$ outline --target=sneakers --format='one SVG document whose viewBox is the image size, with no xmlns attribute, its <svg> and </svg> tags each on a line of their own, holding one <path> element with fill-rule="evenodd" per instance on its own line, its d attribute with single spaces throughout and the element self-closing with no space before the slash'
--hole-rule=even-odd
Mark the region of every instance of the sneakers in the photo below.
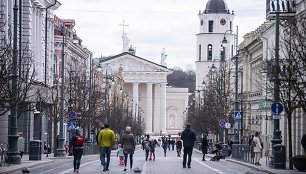
<svg viewBox="0 0 306 174">
<path fill-rule="evenodd" d="M 123 171 L 127 171 L 127 168 L 125 166 Z"/>
<path fill-rule="evenodd" d="M 186 166 L 183 166 L 183 168 L 186 168 Z"/>
<path fill-rule="evenodd" d="M 79 173 L 79 169 L 74 169 L 74 173 Z"/>
<path fill-rule="evenodd" d="M 191 168 L 191 166 L 188 166 L 188 168 Z"/>
</svg>

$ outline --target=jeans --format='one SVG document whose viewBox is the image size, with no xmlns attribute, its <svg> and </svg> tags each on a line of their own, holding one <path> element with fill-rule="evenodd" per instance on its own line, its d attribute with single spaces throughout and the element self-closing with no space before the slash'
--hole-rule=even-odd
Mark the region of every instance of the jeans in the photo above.
<svg viewBox="0 0 306 174">
<path fill-rule="evenodd" d="M 186 166 L 186 160 L 188 154 L 188 159 L 187 166 L 190 167 L 191 163 L 191 159 L 193 148 L 194 147 L 184 147 L 184 148 L 183 152 L 184 150 L 183 158 L 183 166 Z"/>
<path fill-rule="evenodd" d="M 130 168 L 132 168 L 133 164 L 133 154 L 125 154 L 124 155 L 124 164 L 126 168 L 127 164 L 127 161 L 128 155 L 130 156 Z"/>
<path fill-rule="evenodd" d="M 149 152 L 149 150 L 145 150 L 145 156 L 146 162 L 148 160 Z"/>
<path fill-rule="evenodd" d="M 74 149 L 73 154 L 74 157 L 73 162 L 74 169 L 79 169 L 82 155 L 83 153 L 83 149 Z"/>
<path fill-rule="evenodd" d="M 102 164 L 104 168 L 108 169 L 110 161 L 111 147 L 100 147 L 100 154 L 101 166 Z M 105 157 L 107 158 L 105 163 Z"/>
</svg>

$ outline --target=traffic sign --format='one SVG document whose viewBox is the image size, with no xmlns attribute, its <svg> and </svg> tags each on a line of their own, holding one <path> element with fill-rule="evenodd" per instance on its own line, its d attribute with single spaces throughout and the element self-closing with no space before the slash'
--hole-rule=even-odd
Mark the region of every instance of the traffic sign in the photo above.
<svg viewBox="0 0 306 174">
<path fill-rule="evenodd" d="M 231 124 L 228 122 L 225 123 L 225 128 L 228 129 L 232 128 L 231 127 Z"/>
<path fill-rule="evenodd" d="M 75 119 L 76 117 L 76 113 L 74 111 L 70 111 L 68 114 L 69 119 Z"/>
<path fill-rule="evenodd" d="M 274 114 L 278 115 L 282 112 L 284 108 L 282 104 L 283 103 L 278 103 L 280 102 L 276 103 L 273 103 L 271 106 L 271 110 Z"/>
<path fill-rule="evenodd" d="M 219 126 L 222 127 L 224 127 L 226 122 L 222 119 L 219 121 Z"/>
<path fill-rule="evenodd" d="M 281 119 L 281 116 L 278 114 L 273 114 L 273 119 Z"/>
<path fill-rule="evenodd" d="M 68 130 L 71 131 L 75 130 L 76 128 L 76 122 L 74 121 L 69 121 L 67 127 L 68 125 Z"/>
<path fill-rule="evenodd" d="M 237 111 L 235 111 L 234 114 L 234 120 L 236 121 L 241 119 L 243 115 L 243 112 Z"/>
</svg>

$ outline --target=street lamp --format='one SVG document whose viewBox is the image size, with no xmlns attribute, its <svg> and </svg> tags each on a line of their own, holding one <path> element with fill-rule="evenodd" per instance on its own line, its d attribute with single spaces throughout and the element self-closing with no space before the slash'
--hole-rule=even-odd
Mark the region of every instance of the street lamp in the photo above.
<svg viewBox="0 0 306 174">
<path fill-rule="evenodd" d="M 232 58 L 235 59 L 235 98 L 234 105 L 235 103 L 234 112 L 240 112 L 239 106 L 238 95 L 238 56 L 239 52 L 238 48 L 238 26 L 237 26 L 235 38 L 236 42 L 236 55 Z M 234 119 L 234 144 L 239 144 L 239 121 L 236 119 Z M 234 32 L 231 30 L 227 30 L 224 34 L 224 36 L 222 42 L 222 46 L 225 48 L 228 42 L 227 43 L 226 34 L 228 32 Z M 225 56 L 225 51 L 224 53 L 224 58 Z M 242 119 L 244 118 L 239 118 Z"/>
<path fill-rule="evenodd" d="M 65 65 L 64 60 L 65 62 L 65 41 L 66 29 L 64 25 L 64 23 L 61 28 L 62 38 L 62 48 L 61 53 L 62 51 L 61 74 L 61 95 L 60 112 L 60 130 L 58 138 L 57 156 L 60 157 L 64 157 L 66 156 L 64 146 L 64 139 L 65 141 L 64 134 L 64 104 L 65 100 L 64 95 L 64 90 L 65 82 L 64 77 L 65 79 L 64 73 Z"/>
</svg>

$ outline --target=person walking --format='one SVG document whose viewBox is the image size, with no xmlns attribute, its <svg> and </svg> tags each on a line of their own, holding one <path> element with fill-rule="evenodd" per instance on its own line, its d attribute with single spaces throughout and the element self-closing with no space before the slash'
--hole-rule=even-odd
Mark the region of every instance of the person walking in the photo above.
<svg viewBox="0 0 306 174">
<path fill-rule="evenodd" d="M 74 157 L 73 161 L 74 173 L 79 173 L 79 169 L 81 161 L 81 158 L 83 154 L 84 144 L 84 138 L 81 134 L 81 131 L 77 129 L 71 139 L 71 142 L 69 144 L 69 152 L 72 148 L 73 153 L 73 157 Z"/>
<path fill-rule="evenodd" d="M 182 146 L 182 142 L 180 137 L 179 136 L 176 142 L 176 144 L 177 156 L 180 157 L 181 153 Z"/>
<path fill-rule="evenodd" d="M 183 153 L 184 151 L 183 158 L 183 168 L 186 168 L 186 160 L 188 154 L 188 160 L 187 164 L 188 168 L 191 168 L 191 158 L 194 145 L 194 140 L 195 142 L 196 138 L 194 131 L 191 128 L 191 124 L 189 123 L 187 123 L 185 128 L 181 135 L 181 138 L 183 142 L 183 148 L 184 146 Z"/>
<path fill-rule="evenodd" d="M 96 142 L 99 147 L 98 141 L 98 138 L 100 131 L 104 129 L 104 125 L 103 124 L 98 132 L 97 131 L 96 138 Z M 100 158 L 101 160 L 101 157 Z"/>
<path fill-rule="evenodd" d="M 114 144 L 115 140 L 115 136 L 114 132 L 110 129 L 108 124 L 105 124 L 104 126 L 105 128 L 99 132 L 98 138 L 98 142 L 100 149 L 100 157 L 101 163 L 103 166 L 103 171 L 107 171 L 109 170 L 109 166 L 110 160 L 111 149 Z M 105 156 L 106 158 L 106 163 L 105 160 Z"/>
<path fill-rule="evenodd" d="M 119 165 L 122 166 L 124 165 L 124 156 L 123 149 L 121 144 L 118 145 L 117 153 L 117 157 L 119 157 Z"/>
<path fill-rule="evenodd" d="M 124 159 L 124 171 L 128 170 L 127 169 L 127 164 L 128 154 L 130 158 L 130 169 L 132 169 L 133 163 L 133 156 L 135 149 L 136 144 L 135 139 L 132 133 L 131 132 L 131 127 L 126 127 L 126 130 L 124 135 L 122 136 L 121 143 L 123 147 Z"/>
<path fill-rule="evenodd" d="M 260 166 L 262 165 L 260 164 L 259 161 L 261 157 L 262 148 L 261 143 L 259 136 L 259 132 L 256 132 L 254 137 L 253 139 L 253 143 L 255 144 L 254 148 L 255 158 L 255 165 Z"/>
<path fill-rule="evenodd" d="M 165 136 L 164 138 L 163 136 L 162 141 L 162 147 L 164 151 L 164 157 L 166 157 L 166 155 L 168 144 L 167 145 L 168 142 Z"/>
<path fill-rule="evenodd" d="M 152 160 L 152 154 L 153 156 L 153 161 L 155 161 L 155 142 L 154 141 L 150 141 L 149 147 L 150 157 L 149 155 L 149 160 Z"/>
<path fill-rule="evenodd" d="M 208 143 L 207 138 L 208 137 L 204 136 L 201 143 L 201 147 L 203 155 L 202 160 L 203 161 L 207 161 L 205 160 L 205 156 L 207 153 L 207 149 Z"/>
<path fill-rule="evenodd" d="M 66 156 L 68 155 L 69 145 L 68 141 L 66 141 L 64 145 Z"/>
<path fill-rule="evenodd" d="M 145 156 L 146 162 L 148 159 L 150 147 L 150 138 L 149 140 L 150 136 L 148 135 L 146 135 L 146 137 L 143 143 L 144 144 Z"/>
</svg>

